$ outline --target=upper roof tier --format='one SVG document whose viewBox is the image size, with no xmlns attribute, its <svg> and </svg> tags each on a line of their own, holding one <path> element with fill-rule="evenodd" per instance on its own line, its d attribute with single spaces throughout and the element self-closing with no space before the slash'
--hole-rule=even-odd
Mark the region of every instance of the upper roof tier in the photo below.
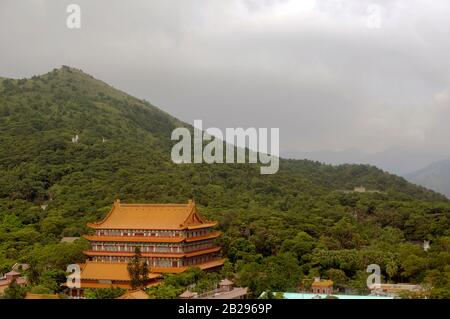
<svg viewBox="0 0 450 319">
<path fill-rule="evenodd" d="M 119 229 L 142 230 L 173 230 L 194 229 L 211 227 L 215 226 L 218 222 L 211 221 L 207 221 L 200 217 L 197 211 L 195 203 L 191 200 L 186 204 L 125 204 L 120 202 L 120 200 L 116 200 L 112 209 L 102 221 L 94 223 L 88 223 L 88 227 L 96 229 Z"/>
</svg>

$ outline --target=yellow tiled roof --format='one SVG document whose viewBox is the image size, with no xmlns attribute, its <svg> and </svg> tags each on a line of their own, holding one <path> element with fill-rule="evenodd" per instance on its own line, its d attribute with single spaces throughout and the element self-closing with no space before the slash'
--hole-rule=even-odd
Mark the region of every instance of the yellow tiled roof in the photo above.
<svg viewBox="0 0 450 319">
<path fill-rule="evenodd" d="M 124 294 L 116 299 L 147 299 L 150 297 L 142 290 L 132 290 L 134 291 L 129 291 Z"/>
<path fill-rule="evenodd" d="M 189 266 L 184 266 L 182 267 L 151 267 L 151 271 L 154 273 L 181 273 L 189 269 Z M 226 259 L 222 258 L 218 258 L 218 259 L 213 260 L 200 264 L 193 265 L 190 267 L 198 267 L 203 270 L 219 267 L 223 265 Z"/>
<path fill-rule="evenodd" d="M 80 278 L 82 287 L 91 287 L 92 285 L 97 286 L 94 288 L 103 288 L 111 286 L 111 284 L 105 283 L 95 283 L 87 282 L 92 280 L 119 281 L 126 282 L 130 280 L 126 262 L 104 262 L 86 261 L 86 263 L 80 266 L 81 270 Z M 186 271 L 189 267 L 186 266 L 182 267 L 151 267 L 150 270 L 149 279 L 155 279 L 161 277 L 160 273 L 178 273 Z M 193 265 L 193 267 L 198 267 L 203 270 L 221 266 L 224 264 L 225 259 L 221 258 L 222 259 L 217 259 L 201 264 Z M 124 287 L 128 287 L 128 283 L 124 283 Z M 113 286 L 118 286 L 118 283 L 114 283 Z M 69 275 L 70 277 L 74 275 Z"/>
<path fill-rule="evenodd" d="M 203 220 L 198 213 L 194 202 L 190 201 L 186 204 L 124 204 L 117 200 L 112 209 L 102 222 L 90 223 L 87 225 L 92 228 L 103 229 L 127 229 L 168 230 L 191 229 L 214 226 L 217 222 L 211 222 Z"/>
<path fill-rule="evenodd" d="M 109 284 L 94 282 L 82 282 L 81 281 L 80 286 L 82 289 L 105 289 L 115 287 L 113 288 L 131 289 L 131 287 L 130 283 L 119 283 Z"/>
<path fill-rule="evenodd" d="M 56 294 L 36 294 L 28 292 L 27 291 L 25 298 L 26 299 L 59 299 L 60 297 Z"/>
<path fill-rule="evenodd" d="M 112 288 L 113 287 L 117 288 L 130 289 L 132 288 L 130 284 L 130 283 L 117 283 L 108 284 L 110 283 L 105 283 L 91 282 L 93 281 L 88 282 L 82 281 L 79 286 L 83 289 L 84 289 L 88 288 L 93 289 Z M 146 285 L 148 286 L 145 287 L 149 287 L 153 286 L 158 285 L 161 283 L 158 281 L 153 281 Z"/>
<path fill-rule="evenodd" d="M 325 280 L 321 281 L 316 281 L 312 283 L 312 287 L 328 287 L 333 286 L 333 281 L 329 280 Z"/>
<path fill-rule="evenodd" d="M 123 281 L 129 281 L 130 279 L 127 267 L 127 263 L 111 263 L 101 262 L 87 261 L 82 267 L 81 274 L 80 276 L 81 280 L 100 280 Z M 150 273 L 149 275 L 149 279 L 152 279 L 160 277 L 160 274 Z"/>
</svg>

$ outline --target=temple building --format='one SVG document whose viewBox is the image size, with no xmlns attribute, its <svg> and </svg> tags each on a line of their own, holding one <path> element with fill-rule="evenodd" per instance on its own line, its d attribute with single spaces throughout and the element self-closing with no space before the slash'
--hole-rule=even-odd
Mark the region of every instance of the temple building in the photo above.
<svg viewBox="0 0 450 319">
<path fill-rule="evenodd" d="M 189 289 L 183 292 L 179 297 L 181 299 L 245 299 L 249 292 L 249 289 L 246 287 L 234 287 L 234 283 L 228 279 L 224 279 L 219 282 L 217 289 L 212 290 L 199 294 L 195 292 L 191 292 Z"/>
<path fill-rule="evenodd" d="M 143 261 L 149 266 L 150 272 L 148 285 L 156 284 L 161 273 L 180 273 L 194 266 L 206 270 L 217 269 L 223 265 L 224 259 L 219 257 L 220 247 L 215 244 L 215 240 L 221 233 L 213 229 L 217 222 L 204 220 L 198 213 L 195 203 L 191 200 L 186 204 L 126 204 L 116 200 L 112 209 L 102 221 L 87 225 L 94 230 L 94 234 L 84 236 L 91 244 L 90 249 L 84 252 L 89 260 L 81 266 L 80 289 L 70 291 L 72 296 L 81 296 L 83 288 L 104 288 L 112 286 L 131 289 L 127 266 L 128 262 L 133 258 L 136 246 L 140 249 Z"/>
<path fill-rule="evenodd" d="M 329 294 L 329 295 L 333 294 L 333 281 L 329 280 L 323 280 L 319 278 L 321 277 L 318 277 L 314 278 L 314 281 L 311 286 L 312 293 L 317 294 Z"/>
</svg>

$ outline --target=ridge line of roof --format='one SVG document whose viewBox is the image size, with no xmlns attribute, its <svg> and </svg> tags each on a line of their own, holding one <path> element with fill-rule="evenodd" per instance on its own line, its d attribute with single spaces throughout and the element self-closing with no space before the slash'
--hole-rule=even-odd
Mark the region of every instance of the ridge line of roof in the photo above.
<svg viewBox="0 0 450 319">
<path fill-rule="evenodd" d="M 111 209 L 102 220 L 94 222 L 88 222 L 87 225 L 89 227 L 95 226 L 99 226 L 101 225 L 110 217 L 117 206 L 118 205 L 120 205 L 120 201 L 116 200 L 117 201 L 114 201 L 113 207 Z"/>
<path fill-rule="evenodd" d="M 112 265 L 110 264 L 115 265 L 126 265 L 124 266 L 129 265 L 125 262 L 105 262 L 89 260 L 87 260 L 86 259 L 85 264 L 101 264 Z"/>
<path fill-rule="evenodd" d="M 196 215 L 199 220 L 202 224 L 204 223 L 203 219 L 199 216 L 196 210 L 196 207 L 195 202 L 190 200 L 187 205 L 187 208 L 190 208 L 189 213 L 188 215 L 180 226 L 187 226 L 189 225 L 187 221 L 191 218 L 192 215 Z"/>
<path fill-rule="evenodd" d="M 174 207 L 172 206 L 179 207 L 188 207 L 189 204 L 181 204 L 177 203 L 173 204 L 167 203 L 169 204 L 152 204 L 144 203 L 146 204 L 134 203 L 121 203 L 120 206 L 125 206 L 132 207 L 134 206 L 141 207 L 139 206 L 150 207 L 148 206 L 153 207 Z"/>
</svg>

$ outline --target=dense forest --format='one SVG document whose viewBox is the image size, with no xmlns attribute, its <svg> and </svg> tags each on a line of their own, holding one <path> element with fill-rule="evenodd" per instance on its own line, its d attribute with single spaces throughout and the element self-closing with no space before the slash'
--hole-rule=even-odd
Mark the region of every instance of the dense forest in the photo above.
<svg viewBox="0 0 450 319">
<path fill-rule="evenodd" d="M 103 218 L 117 197 L 123 202 L 182 203 L 194 197 L 202 216 L 220 221 L 218 228 L 223 232 L 219 240 L 228 261 L 220 273 L 199 273 L 196 269 L 181 275 L 167 277 L 163 285 L 149 291 L 150 296 L 172 298 L 194 283 L 199 291 L 209 287 L 220 278 L 225 276 L 250 289 L 254 297 L 265 291 L 294 291 L 300 286 L 307 286 L 315 276 L 332 279 L 337 289 L 351 288 L 361 293 L 367 293 L 365 268 L 374 262 L 382 267 L 383 282 L 406 282 L 423 284 L 432 298 L 450 298 L 450 203 L 444 196 L 407 182 L 403 179 L 367 165 L 351 165 L 333 166 L 305 160 L 281 160 L 279 173 L 272 175 L 261 175 L 256 164 L 173 164 L 170 158 L 172 129 L 181 126 L 190 127 L 145 101 L 134 98 L 76 69 L 63 67 L 44 75 L 20 80 L 0 79 L 0 273 L 9 271 L 16 262 L 28 263 L 32 267 L 26 272 L 31 284 L 26 290 L 45 293 L 59 292 L 67 264 L 85 260 L 82 251 L 87 244 L 83 239 L 71 244 L 59 242 L 63 236 L 79 236 L 89 232 L 85 223 Z M 379 192 L 362 193 L 344 192 L 360 185 Z M 425 239 L 431 242 L 431 248 L 425 252 L 421 245 Z M 76 144 L 72 140 L 77 134 L 80 138 Z"/>
</svg>

